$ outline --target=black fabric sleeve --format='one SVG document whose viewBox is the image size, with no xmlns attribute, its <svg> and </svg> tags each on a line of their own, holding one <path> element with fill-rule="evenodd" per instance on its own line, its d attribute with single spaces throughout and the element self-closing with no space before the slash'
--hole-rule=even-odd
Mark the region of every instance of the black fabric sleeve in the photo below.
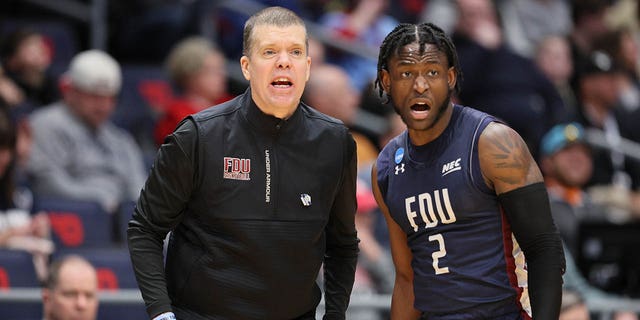
<svg viewBox="0 0 640 320">
<path fill-rule="evenodd" d="M 172 310 L 166 284 L 163 255 L 163 242 L 168 232 L 176 226 L 181 219 L 181 214 L 191 194 L 194 184 L 194 158 L 197 142 L 197 131 L 195 125 L 190 121 L 184 121 L 174 133 L 169 135 L 159 150 L 148 178 L 142 190 L 127 230 L 128 244 L 133 267 L 140 290 L 150 317 Z"/>
<path fill-rule="evenodd" d="M 561 239 L 552 219 L 546 186 L 541 182 L 532 184 L 498 195 L 498 199 L 507 216 L 514 235 L 524 253 L 527 265 L 528 275 L 528 286 L 533 318 L 537 320 L 555 320 L 559 317 L 562 295 L 562 278 L 565 268 L 565 261 Z"/>
<path fill-rule="evenodd" d="M 346 140 L 344 166 L 341 186 L 337 193 L 330 215 L 329 221 L 326 227 L 327 247 L 324 262 L 325 312 L 324 319 L 344 319 L 349 302 L 354 281 L 356 265 L 358 256 L 358 240 L 355 227 L 356 199 L 357 156 L 355 150 L 355 143 L 350 134 Z"/>
</svg>

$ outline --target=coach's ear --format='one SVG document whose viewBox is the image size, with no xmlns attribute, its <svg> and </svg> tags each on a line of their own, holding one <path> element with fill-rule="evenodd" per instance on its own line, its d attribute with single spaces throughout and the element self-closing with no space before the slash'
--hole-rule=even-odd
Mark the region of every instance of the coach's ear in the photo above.
<svg viewBox="0 0 640 320">
<path fill-rule="evenodd" d="M 244 77 L 247 81 L 250 81 L 251 79 L 251 74 L 249 69 L 250 67 L 249 59 L 247 56 L 243 55 L 240 59 L 240 64 L 242 73 Z"/>
</svg>

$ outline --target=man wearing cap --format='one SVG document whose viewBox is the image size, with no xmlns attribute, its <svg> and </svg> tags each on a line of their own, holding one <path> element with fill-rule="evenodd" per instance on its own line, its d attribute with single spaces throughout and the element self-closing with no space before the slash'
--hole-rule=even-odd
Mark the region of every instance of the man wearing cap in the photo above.
<svg viewBox="0 0 640 320">
<path fill-rule="evenodd" d="M 60 84 L 62 100 L 35 112 L 30 119 L 33 128 L 34 142 L 28 168 L 35 194 L 98 202 L 107 212 L 114 212 L 123 203 L 136 199 L 146 177 L 141 151 L 130 134 L 112 124 L 109 119 L 116 106 L 116 98 L 120 90 L 122 80 L 120 66 L 110 55 L 98 50 L 89 50 L 78 54 L 72 60 L 68 71 L 61 77 Z"/>
<path fill-rule="evenodd" d="M 589 180 L 593 171 L 593 163 L 591 159 L 590 150 L 584 140 L 584 128 L 579 123 L 557 124 L 542 137 L 540 150 L 541 154 L 540 167 L 543 173 L 551 204 L 552 215 L 564 242 L 573 256 L 577 255 L 578 241 L 578 232 L 579 222 L 585 219 L 602 218 L 604 213 L 601 208 L 590 202 L 583 188 Z"/>
<path fill-rule="evenodd" d="M 581 293 L 587 302 L 591 300 L 609 300 L 613 302 L 622 297 L 605 292 L 594 286 L 582 275 L 575 262 L 580 247 L 579 238 L 579 227 L 581 222 L 588 221 L 603 221 L 608 217 L 605 208 L 593 202 L 584 188 L 591 176 L 594 168 L 590 148 L 585 140 L 584 126 L 574 122 L 558 124 L 549 130 L 542 138 L 540 151 L 541 155 L 540 165 L 548 191 L 552 216 L 565 244 L 566 271 L 563 277 L 563 286 Z M 619 310 L 615 314 L 615 319 L 639 319 L 634 313 Z M 559 319 L 563 319 L 563 314 L 565 307 L 565 297 L 563 293 L 562 311 Z"/>
</svg>

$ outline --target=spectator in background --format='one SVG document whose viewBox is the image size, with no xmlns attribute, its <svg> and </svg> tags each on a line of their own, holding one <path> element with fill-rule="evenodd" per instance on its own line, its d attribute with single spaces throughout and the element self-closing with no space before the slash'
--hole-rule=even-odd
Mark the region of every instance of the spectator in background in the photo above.
<svg viewBox="0 0 640 320">
<path fill-rule="evenodd" d="M 550 199 L 552 215 L 565 244 L 573 256 L 577 257 L 579 248 L 579 226 L 582 221 L 590 220 L 601 221 L 606 220 L 606 212 L 604 208 L 593 203 L 583 188 L 589 180 L 593 171 L 593 163 L 591 159 L 591 152 L 585 141 L 584 128 L 577 123 L 555 125 L 543 138 L 541 144 L 541 152 L 540 167 L 543 173 Z"/>
<path fill-rule="evenodd" d="M 53 102 L 60 97 L 56 84 L 56 80 L 50 72 L 50 66 L 52 62 L 52 57 L 44 38 L 41 34 L 33 30 L 26 28 L 22 28 L 16 30 L 8 35 L 2 43 L 1 52 L 0 56 L 4 65 L 6 75 L 15 82 L 20 89 L 30 107 L 39 107 Z"/>
<path fill-rule="evenodd" d="M 25 193 L 16 187 L 14 183 L 16 177 L 18 133 L 6 110 L 2 109 L 0 113 L 0 247 L 18 250 L 23 250 L 32 253 L 34 265 L 38 279 L 44 281 L 47 274 L 48 258 L 55 248 L 50 238 L 50 227 L 48 218 L 45 213 L 30 214 L 31 207 L 24 200 Z"/>
<path fill-rule="evenodd" d="M 584 68 L 588 67 L 588 63 L 590 54 L 594 49 L 593 44 L 596 39 L 609 30 L 605 20 L 605 17 L 610 5 L 610 1 L 606 0 L 571 0 L 571 14 L 573 25 L 572 32 L 568 35 L 568 39 L 571 46 L 572 58 L 574 65 L 574 71 L 571 82 L 577 92 L 577 81 L 581 76 Z"/>
<path fill-rule="evenodd" d="M 356 126 L 356 118 L 357 118 L 360 100 L 359 92 L 351 85 L 348 74 L 341 67 L 329 64 L 324 64 L 314 67 L 303 95 L 303 101 L 321 112 L 340 120 L 349 128 L 357 146 L 357 152 L 358 166 L 360 169 L 369 164 L 376 159 L 379 151 L 377 147 L 363 131 Z"/>
<path fill-rule="evenodd" d="M 633 36 L 630 29 L 624 28 L 610 30 L 604 33 L 601 36 L 594 40 L 594 50 L 601 50 L 610 55 L 622 72 L 630 77 L 635 82 L 639 81 L 639 69 L 638 56 L 639 52 L 637 40 Z"/>
<path fill-rule="evenodd" d="M 561 98 L 551 82 L 539 71 L 532 60 L 522 57 L 507 47 L 503 40 L 502 30 L 497 17 L 495 9 L 491 0 L 456 0 L 459 15 L 453 38 L 454 43 L 457 49 L 464 78 L 464 90 L 458 95 L 459 103 L 466 105 L 472 105 L 503 120 L 520 134 L 527 144 L 533 156 L 537 156 L 540 138 L 553 125 L 566 119 L 567 115 Z"/>
<path fill-rule="evenodd" d="M 166 68 L 173 82 L 179 91 L 179 96 L 169 103 L 164 109 L 156 125 L 154 134 L 157 145 L 161 145 L 166 136 L 172 132 L 183 118 L 211 106 L 216 105 L 231 99 L 232 97 L 227 90 L 227 74 L 224 56 L 212 42 L 205 38 L 195 36 L 184 39 L 173 48 L 168 57 L 166 64 Z"/>
<path fill-rule="evenodd" d="M 640 6 L 637 0 L 616 0 L 611 2 L 611 6 L 607 11 L 605 18 L 606 22 L 611 28 L 616 29 L 625 28 L 630 30 L 634 38 L 640 39 Z"/>
<path fill-rule="evenodd" d="M 561 310 L 559 320 L 590 320 L 590 314 L 587 306 L 584 300 L 581 295 L 577 292 L 570 290 L 564 289 L 562 295 L 562 299 Z"/>
<path fill-rule="evenodd" d="M 28 120 L 26 116 L 33 110 L 25 102 L 25 98 L 21 89 L 16 85 L 14 81 L 9 78 L 4 74 L 0 65 L 0 109 L 8 114 L 16 129 L 16 172 L 18 184 L 24 184 L 26 178 L 24 174 L 24 169 L 30 153 L 32 141 L 32 131 Z M 26 208 L 30 208 L 33 203 L 30 202 L 22 207 Z"/>
<path fill-rule="evenodd" d="M 319 19 L 319 23 L 333 32 L 337 37 L 359 44 L 377 51 L 385 36 L 399 23 L 394 18 L 386 14 L 389 4 L 389 0 L 346 0 L 344 10 L 336 11 L 329 11 Z M 376 63 L 375 58 L 358 56 L 334 49 L 327 51 L 327 61 L 341 66 L 349 75 L 353 86 L 360 92 L 371 85 L 376 76 Z"/>
<path fill-rule="evenodd" d="M 578 120 L 584 127 L 599 130 L 608 148 L 593 149 L 594 172 L 587 186 L 595 202 L 601 202 L 609 208 L 610 212 L 616 212 L 621 221 L 629 219 L 631 214 L 636 215 L 640 210 L 640 163 L 624 154 L 621 144 L 622 132 L 620 128 L 621 113 L 618 107 L 619 89 L 617 80 L 620 73 L 610 56 L 601 51 L 594 51 L 586 62 L 577 83 L 579 88 L 577 92 L 580 108 L 580 112 Z"/>
<path fill-rule="evenodd" d="M 575 262 L 581 248 L 579 241 L 579 228 L 581 223 L 586 222 L 596 223 L 599 221 L 604 223 L 607 219 L 607 212 L 605 208 L 591 201 L 589 194 L 583 190 L 592 173 L 593 167 L 590 150 L 586 143 L 584 129 L 579 123 L 567 123 L 554 126 L 542 139 L 540 167 L 542 171 L 549 195 L 552 216 L 563 240 L 565 247 L 566 270 L 563 276 L 563 287 L 581 294 L 588 304 L 596 300 L 608 299 L 612 301 L 623 299 L 619 296 L 605 292 L 594 286 L 584 277 Z M 638 319 L 634 314 L 620 310 L 615 315 L 615 319 Z M 568 312 L 566 316 L 561 315 L 560 319 L 567 317 Z M 563 311 L 565 303 L 563 294 Z"/>
<path fill-rule="evenodd" d="M 312 70 L 317 66 L 323 66 L 326 62 L 326 48 L 323 42 L 317 38 L 312 36 L 309 36 L 308 52 L 312 62 L 311 66 Z"/>
<path fill-rule="evenodd" d="M 553 83 L 561 98 L 564 106 L 569 118 L 575 118 L 578 113 L 577 99 L 570 82 L 571 76 L 573 73 L 573 64 L 570 46 L 566 37 L 558 35 L 552 35 L 544 38 L 538 43 L 535 51 L 534 58 L 535 63 L 545 76 Z"/>
<path fill-rule="evenodd" d="M 447 0 L 429 0 L 427 4 L 423 8 L 420 19 L 420 22 L 430 22 L 441 27 L 446 34 L 451 34 L 455 27 L 456 21 L 458 18 L 458 10 L 455 1 Z"/>
<path fill-rule="evenodd" d="M 580 291 L 573 289 L 565 288 L 567 289 L 563 289 L 561 309 L 559 320 L 588 320 L 592 319 L 589 307 L 589 301 Z M 611 319 L 614 320 L 637 320 L 638 316 L 632 312 L 620 311 L 616 311 Z"/>
<path fill-rule="evenodd" d="M 146 173 L 142 158 L 141 151 L 130 134 L 111 123 L 109 119 L 116 105 L 116 97 L 121 87 L 121 73 L 119 64 L 107 53 L 97 50 L 90 50 L 79 53 L 72 59 L 68 72 L 61 78 L 62 100 L 34 112 L 30 118 L 34 136 L 34 144 L 27 168 L 31 179 L 34 194 L 98 202 L 107 212 L 114 213 L 120 205 L 135 200 L 145 180 Z"/>
<path fill-rule="evenodd" d="M 557 35 L 564 36 L 568 35 L 571 30 L 572 26 L 570 11 L 570 3 L 566 0 L 512 0 L 508 1 L 498 1 L 498 7 L 504 31 L 505 41 L 509 47 L 522 56 L 530 58 L 534 56 L 536 45 L 544 38 L 551 35 Z"/>
<path fill-rule="evenodd" d="M 12 108 L 17 106 L 23 103 L 25 99 L 24 94 L 21 89 L 17 86 L 13 80 L 8 77 L 5 73 L 0 62 L 0 107 L 5 108 Z"/>
<path fill-rule="evenodd" d="M 99 303 L 98 298 L 98 284 L 97 271 L 87 260 L 80 256 L 76 255 L 69 255 L 58 259 L 51 264 L 50 268 L 50 272 L 42 292 L 43 310 L 44 320 L 96 320 Z"/>
<path fill-rule="evenodd" d="M 623 28 L 610 31 L 604 34 L 594 42 L 594 47 L 608 54 L 611 58 L 614 65 L 618 68 L 620 72 L 616 73 L 616 79 L 618 90 L 618 101 L 619 105 L 618 110 L 621 135 L 634 141 L 640 144 L 640 130 L 636 129 L 640 119 L 640 75 L 638 71 L 640 65 L 638 62 L 639 52 L 637 40 L 633 36 L 629 29 Z"/>
</svg>

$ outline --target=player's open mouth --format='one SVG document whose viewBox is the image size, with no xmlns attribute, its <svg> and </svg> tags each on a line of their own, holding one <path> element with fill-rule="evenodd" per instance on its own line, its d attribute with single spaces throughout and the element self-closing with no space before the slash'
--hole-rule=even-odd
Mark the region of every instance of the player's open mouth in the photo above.
<svg viewBox="0 0 640 320">
<path fill-rule="evenodd" d="M 270 84 L 277 88 L 288 88 L 292 86 L 293 84 L 289 79 L 283 78 L 278 78 L 280 79 L 276 79 Z"/>
<path fill-rule="evenodd" d="M 414 111 L 419 111 L 417 112 L 424 111 L 428 111 L 432 108 L 430 106 L 425 103 L 416 103 L 411 106 L 411 110 Z"/>
</svg>

